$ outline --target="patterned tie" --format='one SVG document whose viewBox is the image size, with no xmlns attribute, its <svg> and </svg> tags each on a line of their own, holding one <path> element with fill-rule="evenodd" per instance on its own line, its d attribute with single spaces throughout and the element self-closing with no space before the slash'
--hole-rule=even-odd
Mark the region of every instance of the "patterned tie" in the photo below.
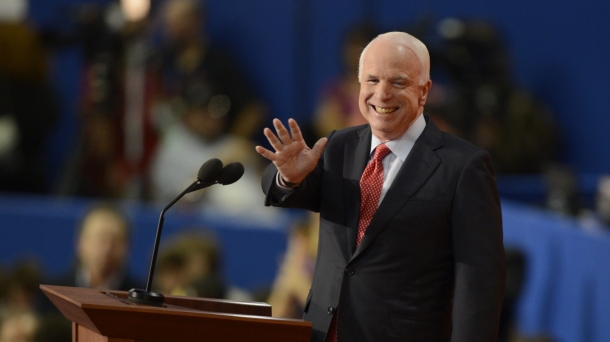
<svg viewBox="0 0 610 342">
<path fill-rule="evenodd" d="M 391 151 L 384 143 L 377 146 L 377 147 L 373 158 L 366 167 L 360 180 L 361 198 L 357 236 L 356 249 L 360 243 L 371 220 L 378 207 L 384 180 L 384 173 L 382 161 Z"/>
<path fill-rule="evenodd" d="M 385 144 L 381 144 L 376 147 L 375 153 L 373 158 L 366 167 L 360 180 L 361 198 L 361 203 L 359 215 L 359 220 L 356 245 L 357 248 L 365 233 L 366 229 L 369 225 L 378 206 L 384 179 L 384 171 L 382 161 L 391 151 Z M 331 321 L 331 322 L 325 342 L 337 342 L 337 316 L 336 312 Z"/>
</svg>

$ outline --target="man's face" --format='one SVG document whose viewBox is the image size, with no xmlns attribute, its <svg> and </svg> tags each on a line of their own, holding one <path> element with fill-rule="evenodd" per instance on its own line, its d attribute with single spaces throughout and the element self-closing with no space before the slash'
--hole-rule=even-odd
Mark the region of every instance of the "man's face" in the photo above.
<svg viewBox="0 0 610 342">
<path fill-rule="evenodd" d="M 371 43 L 363 58 L 360 80 L 361 86 L 359 100 L 360 111 L 370 124 L 373 134 L 382 141 L 388 141 L 400 137 L 423 111 L 431 81 L 422 86 L 418 84 L 422 67 L 420 62 L 415 54 L 406 44 L 398 45 L 392 41 L 379 39 Z"/>
<path fill-rule="evenodd" d="M 114 215 L 103 211 L 99 211 L 91 214 L 85 221 L 78 244 L 78 250 L 79 258 L 84 267 L 90 272 L 92 277 L 98 277 L 105 278 L 120 270 L 126 257 L 127 251 L 127 243 L 126 230 L 122 221 Z"/>
</svg>

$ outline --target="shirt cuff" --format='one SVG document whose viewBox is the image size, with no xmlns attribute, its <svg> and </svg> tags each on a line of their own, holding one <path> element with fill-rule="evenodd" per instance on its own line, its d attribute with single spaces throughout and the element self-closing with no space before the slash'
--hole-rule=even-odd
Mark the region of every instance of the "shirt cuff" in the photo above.
<svg viewBox="0 0 610 342">
<path fill-rule="evenodd" d="M 282 185 L 282 182 L 280 182 L 280 174 L 278 171 L 276 174 L 276 185 L 281 189 L 287 190 L 291 190 L 297 187 L 299 185 L 289 186 Z"/>
</svg>

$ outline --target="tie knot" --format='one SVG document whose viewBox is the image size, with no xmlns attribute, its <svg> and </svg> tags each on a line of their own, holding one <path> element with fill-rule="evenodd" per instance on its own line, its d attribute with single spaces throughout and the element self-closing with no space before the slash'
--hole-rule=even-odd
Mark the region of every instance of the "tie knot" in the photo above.
<svg viewBox="0 0 610 342">
<path fill-rule="evenodd" d="M 385 144 L 381 144 L 377 146 L 375 152 L 373 159 L 380 161 L 388 155 L 391 151 Z"/>
</svg>

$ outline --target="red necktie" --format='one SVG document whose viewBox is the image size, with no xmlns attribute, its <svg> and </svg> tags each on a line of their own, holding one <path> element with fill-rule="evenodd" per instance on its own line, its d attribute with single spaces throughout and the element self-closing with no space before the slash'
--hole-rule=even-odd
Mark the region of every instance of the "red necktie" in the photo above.
<svg viewBox="0 0 610 342">
<path fill-rule="evenodd" d="M 372 218 L 378 207 L 384 180 L 384 171 L 382 161 L 391 151 L 385 144 L 381 144 L 376 147 L 375 153 L 373 158 L 366 167 L 360 180 L 361 198 L 357 236 L 356 247 L 359 245 Z M 336 316 L 336 312 L 331 321 L 331 322 L 325 342 L 337 342 L 337 329 Z"/>
<path fill-rule="evenodd" d="M 357 235 L 356 248 L 358 247 L 372 218 L 378 207 L 384 180 L 384 171 L 382 161 L 391 151 L 384 143 L 377 146 L 377 147 L 373 158 L 366 167 L 360 180 L 361 200 Z"/>
</svg>

